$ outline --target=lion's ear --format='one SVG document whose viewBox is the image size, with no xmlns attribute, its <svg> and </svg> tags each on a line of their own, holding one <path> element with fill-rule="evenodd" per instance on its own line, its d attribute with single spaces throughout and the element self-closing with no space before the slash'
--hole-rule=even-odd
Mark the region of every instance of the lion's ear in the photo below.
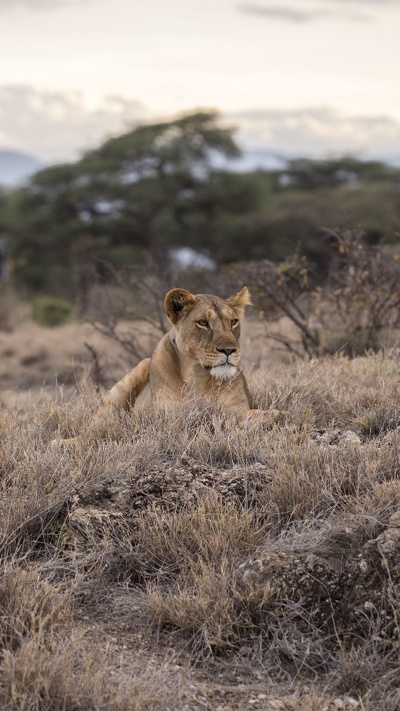
<svg viewBox="0 0 400 711">
<path fill-rule="evenodd" d="M 164 307 L 167 315 L 172 324 L 175 325 L 182 316 L 187 314 L 196 302 L 196 297 L 185 289 L 175 288 L 167 293 L 164 302 Z"/>
<path fill-rule="evenodd" d="M 243 287 L 238 293 L 231 297 L 226 300 L 226 301 L 240 318 L 243 314 L 245 306 L 252 304 L 251 299 L 249 291 L 247 287 Z"/>
</svg>

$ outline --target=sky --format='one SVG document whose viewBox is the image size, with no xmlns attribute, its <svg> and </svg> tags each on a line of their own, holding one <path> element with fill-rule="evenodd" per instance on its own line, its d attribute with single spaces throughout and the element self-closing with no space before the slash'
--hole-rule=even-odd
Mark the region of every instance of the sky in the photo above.
<svg viewBox="0 0 400 711">
<path fill-rule="evenodd" d="M 0 0 L 0 148 L 25 151 L 45 162 L 72 160 L 109 137 L 146 121 L 164 120 L 200 107 L 218 109 L 224 124 L 237 127 L 236 139 L 244 150 L 263 151 L 286 155 L 335 156 L 348 152 L 361 158 L 400 159 L 400 0 Z"/>
</svg>

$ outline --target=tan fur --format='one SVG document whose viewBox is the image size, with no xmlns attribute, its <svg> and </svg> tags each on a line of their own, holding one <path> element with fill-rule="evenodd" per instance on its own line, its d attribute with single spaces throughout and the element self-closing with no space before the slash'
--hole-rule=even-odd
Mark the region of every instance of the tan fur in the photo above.
<svg viewBox="0 0 400 711">
<path fill-rule="evenodd" d="M 137 412 L 146 409 L 150 403 L 167 410 L 186 398 L 199 396 L 221 404 L 225 412 L 233 415 L 240 421 L 256 417 L 268 424 L 277 419 L 277 411 L 251 410 L 247 382 L 240 368 L 240 322 L 246 305 L 251 303 L 249 291 L 245 286 L 241 291 L 226 300 L 210 295 L 194 295 L 183 289 L 173 289 L 167 293 L 164 303 L 166 313 L 172 325 L 171 329 L 158 343 L 151 358 L 144 359 L 107 393 L 99 409 L 97 419 L 104 421 L 110 408 L 132 408 Z"/>
</svg>

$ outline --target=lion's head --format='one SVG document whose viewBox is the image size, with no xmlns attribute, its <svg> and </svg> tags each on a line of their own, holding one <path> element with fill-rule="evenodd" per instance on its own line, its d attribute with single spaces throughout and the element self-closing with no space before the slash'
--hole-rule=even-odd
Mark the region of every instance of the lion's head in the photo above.
<svg viewBox="0 0 400 711">
<path fill-rule="evenodd" d="M 208 371 L 210 375 L 221 380 L 229 380 L 237 374 L 240 357 L 239 339 L 240 335 L 240 320 L 243 314 L 245 306 L 251 303 L 248 290 L 245 286 L 240 292 L 225 300 L 216 296 L 204 294 L 194 295 L 186 290 L 177 288 L 170 291 L 166 295 L 164 304 L 167 315 L 174 327 L 174 337 L 178 350 L 187 356 Z"/>
</svg>

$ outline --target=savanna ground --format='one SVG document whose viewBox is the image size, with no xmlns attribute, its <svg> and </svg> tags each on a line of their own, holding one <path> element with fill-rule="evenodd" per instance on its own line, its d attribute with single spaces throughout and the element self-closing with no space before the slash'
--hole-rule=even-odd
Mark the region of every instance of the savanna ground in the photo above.
<svg viewBox="0 0 400 711">
<path fill-rule="evenodd" d="M 87 426 L 101 395 L 90 383 L 95 350 L 104 382 L 116 380 L 129 367 L 123 351 L 85 326 L 72 325 L 46 330 L 28 323 L 0 336 L 0 511 L 2 574 L 0 582 L 0 708 L 9 711 L 195 710 L 282 709 L 286 711 L 331 711 L 349 709 L 394 711 L 400 708 L 399 640 L 400 628 L 400 474 L 399 455 L 400 411 L 400 364 L 396 348 L 353 359 L 339 355 L 306 362 L 273 349 L 250 322 L 243 340 L 250 387 L 256 405 L 278 407 L 282 418 L 272 429 L 240 428 L 200 401 L 187 404 L 168 417 L 152 412 L 138 419 L 125 414 L 112 418 L 107 435 L 101 438 Z M 51 445 L 53 438 L 73 435 L 88 427 L 85 442 L 72 449 Z"/>
</svg>

